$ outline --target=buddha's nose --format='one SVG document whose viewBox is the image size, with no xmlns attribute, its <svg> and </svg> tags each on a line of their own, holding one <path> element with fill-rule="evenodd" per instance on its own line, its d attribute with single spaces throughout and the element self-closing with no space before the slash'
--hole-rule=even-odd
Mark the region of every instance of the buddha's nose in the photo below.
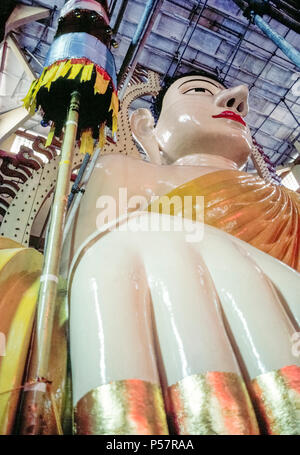
<svg viewBox="0 0 300 455">
<path fill-rule="evenodd" d="M 215 95 L 215 104 L 220 107 L 227 108 L 237 113 L 243 117 L 247 115 L 248 111 L 248 99 L 249 93 L 248 88 L 244 85 L 240 85 L 235 87 L 227 89 L 222 90 Z"/>
</svg>

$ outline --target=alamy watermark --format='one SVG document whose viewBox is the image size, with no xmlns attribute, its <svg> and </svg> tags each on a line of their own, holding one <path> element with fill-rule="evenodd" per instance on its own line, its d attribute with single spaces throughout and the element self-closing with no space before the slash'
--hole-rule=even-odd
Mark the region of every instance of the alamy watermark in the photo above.
<svg viewBox="0 0 300 455">
<path fill-rule="evenodd" d="M 204 197 L 190 195 L 181 197 L 177 195 L 171 196 L 154 197 L 149 201 L 145 196 L 137 195 L 133 195 L 128 198 L 128 193 L 127 188 L 123 187 L 118 189 L 118 202 L 113 196 L 103 195 L 98 198 L 95 207 L 101 210 L 96 219 L 96 225 L 99 230 L 106 224 L 111 224 L 110 229 L 122 232 L 135 232 L 139 231 L 146 232 L 185 232 L 185 237 L 187 242 L 197 242 L 202 240 L 204 231 Z M 118 219 L 125 218 L 129 214 L 137 211 L 145 213 L 160 213 L 164 216 L 153 216 L 146 217 L 141 216 L 129 217 L 120 223 L 112 223 Z M 191 220 L 197 221 L 199 223 L 192 223 Z"/>
</svg>

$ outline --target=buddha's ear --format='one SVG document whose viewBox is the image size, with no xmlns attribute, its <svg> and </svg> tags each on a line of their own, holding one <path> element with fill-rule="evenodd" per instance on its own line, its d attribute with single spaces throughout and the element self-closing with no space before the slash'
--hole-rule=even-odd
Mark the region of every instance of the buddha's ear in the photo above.
<svg viewBox="0 0 300 455">
<path fill-rule="evenodd" d="M 161 164 L 161 157 L 159 147 L 154 131 L 154 120 L 150 110 L 144 108 L 140 108 L 135 110 L 132 114 L 130 118 L 130 124 L 132 133 L 134 137 L 138 142 L 150 158 L 151 162 L 157 164 Z"/>
</svg>

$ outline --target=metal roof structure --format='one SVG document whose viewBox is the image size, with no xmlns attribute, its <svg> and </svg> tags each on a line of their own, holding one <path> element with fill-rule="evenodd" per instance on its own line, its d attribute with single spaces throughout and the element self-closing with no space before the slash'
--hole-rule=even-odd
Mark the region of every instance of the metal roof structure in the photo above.
<svg viewBox="0 0 300 455">
<path fill-rule="evenodd" d="M 139 54 L 138 63 L 144 67 L 159 72 L 163 77 L 199 68 L 217 72 L 228 87 L 245 83 L 250 89 L 250 111 L 246 119 L 257 142 L 263 146 L 265 152 L 275 165 L 291 163 L 298 157 L 298 152 L 294 145 L 300 136 L 300 71 L 273 42 L 264 35 L 257 26 L 250 22 L 241 9 L 233 0 L 162 0 L 151 30 Z M 65 0 L 55 0 L 51 2 L 44 0 L 22 0 L 18 2 L 11 0 L 3 3 L 12 8 L 17 3 L 38 8 L 46 8 L 50 11 L 41 19 L 24 25 L 13 32 L 14 44 L 11 40 L 2 45 L 0 59 L 0 114 L 20 106 L 31 81 L 30 70 L 18 61 L 12 47 L 16 44 L 29 63 L 36 76 L 40 73 L 48 50 L 55 34 L 59 11 L 64 4 Z M 117 31 L 115 38 L 119 44 L 119 48 L 111 48 L 119 71 L 133 36 L 140 21 L 147 2 L 146 0 L 111 0 L 109 4 L 111 13 L 111 26 Z M 262 18 L 290 44 L 300 51 L 299 24 L 299 7 L 296 0 L 273 0 L 267 4 L 272 6 L 272 10 Z M 24 123 L 24 128 L 46 135 L 47 131 L 40 125 L 40 118 L 36 115 Z M 135 107 L 149 107 L 149 98 L 135 101 Z M 253 169 L 249 163 L 248 170 Z"/>
</svg>

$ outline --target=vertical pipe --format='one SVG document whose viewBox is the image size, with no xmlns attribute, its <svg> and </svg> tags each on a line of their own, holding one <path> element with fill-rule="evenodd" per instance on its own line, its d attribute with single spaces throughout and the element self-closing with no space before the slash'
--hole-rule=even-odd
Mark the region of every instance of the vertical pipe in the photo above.
<svg viewBox="0 0 300 455">
<path fill-rule="evenodd" d="M 244 38 L 250 26 L 251 22 L 250 19 L 248 23 L 248 24 L 242 36 L 241 36 L 239 41 L 228 65 L 228 67 L 225 74 L 222 78 L 222 82 L 225 82 L 227 76 L 232 66 L 236 56 L 238 52 Z M 225 66 L 226 66 L 228 62 L 226 62 L 223 67 L 222 70 L 222 72 Z"/>
<path fill-rule="evenodd" d="M 86 152 L 82 163 L 79 170 L 78 174 L 74 183 L 72 186 L 71 192 L 68 197 L 68 201 L 67 208 L 68 210 L 71 205 L 75 195 L 78 191 L 80 191 L 79 187 L 79 183 L 80 183 L 83 176 L 86 168 L 88 164 L 90 158 L 90 154 Z"/>
<path fill-rule="evenodd" d="M 118 74 L 118 86 L 119 86 L 130 63 L 135 52 L 145 31 L 145 27 L 148 21 L 151 14 L 153 7 L 154 9 L 158 0 L 148 0 L 146 5 L 141 19 L 137 27 L 124 59 Z"/>
<path fill-rule="evenodd" d="M 259 15 L 255 14 L 254 17 L 254 23 L 273 41 L 282 51 L 294 64 L 300 68 L 300 53 L 289 43 L 281 36 L 270 27 Z"/>
<path fill-rule="evenodd" d="M 173 73 L 173 77 L 175 75 L 178 68 L 182 60 L 183 56 L 184 55 L 192 37 L 198 25 L 198 23 L 207 4 L 208 0 L 205 0 L 205 1 L 200 10 L 196 19 L 195 23 L 193 27 L 190 35 L 179 58 L 174 71 Z M 197 6 L 197 8 L 201 6 L 201 1 L 199 1 L 199 3 Z"/>
<path fill-rule="evenodd" d="M 116 4 L 117 4 L 117 0 L 112 0 L 110 5 L 109 14 L 110 19 L 112 18 Z"/>
<path fill-rule="evenodd" d="M 130 67 L 129 71 L 126 76 L 124 83 L 122 84 L 122 88 L 119 93 L 119 99 L 122 100 L 128 84 L 134 72 L 136 66 L 138 62 L 138 59 L 149 35 L 151 31 L 159 12 L 164 0 L 158 0 L 158 2 L 153 10 L 152 14 L 146 29 L 142 37 L 130 63 Z"/>
<path fill-rule="evenodd" d="M 129 0 L 123 0 L 114 25 L 113 30 L 113 34 L 115 35 L 117 34 L 122 20 Z"/>
<path fill-rule="evenodd" d="M 51 214 L 47 244 L 39 294 L 33 347 L 30 360 L 28 382 L 35 382 L 42 378 L 48 381 L 48 373 L 52 336 L 52 332 L 60 261 L 67 203 L 72 165 L 78 122 L 80 93 L 74 91 L 71 96 L 70 106 L 65 127 L 65 132 L 59 166 L 57 182 Z M 25 391 L 21 434 L 42 434 L 43 411 L 46 389 L 40 388 L 38 384 Z"/>
<path fill-rule="evenodd" d="M 201 3 L 201 0 L 199 0 L 199 3 L 190 10 L 186 8 L 190 13 L 189 23 L 187 26 L 179 44 L 176 51 L 175 52 L 170 64 L 163 78 L 163 82 L 169 75 L 169 72 L 172 67 L 173 63 L 176 59 L 179 54 L 179 49 L 180 51 L 181 46 L 184 41 L 191 26 L 197 11 L 198 7 Z M 180 7 L 180 5 L 170 0 L 169 1 L 170 3 Z M 174 72 L 171 74 L 174 75 Z"/>
<path fill-rule="evenodd" d="M 300 124 L 297 118 L 290 108 L 285 100 L 285 98 L 284 96 L 281 100 L 284 104 L 293 118 L 297 124 L 299 127 L 300 125 Z"/>
<path fill-rule="evenodd" d="M 63 235 L 63 244 L 66 239 L 71 227 L 73 223 L 74 218 L 76 214 L 84 191 L 92 173 L 98 159 L 101 149 L 98 147 L 95 151 L 89 163 L 88 167 L 85 168 L 82 178 L 82 182 L 81 189 L 84 190 L 77 193 L 72 206 L 68 214 L 68 218 L 67 218 Z"/>
</svg>

